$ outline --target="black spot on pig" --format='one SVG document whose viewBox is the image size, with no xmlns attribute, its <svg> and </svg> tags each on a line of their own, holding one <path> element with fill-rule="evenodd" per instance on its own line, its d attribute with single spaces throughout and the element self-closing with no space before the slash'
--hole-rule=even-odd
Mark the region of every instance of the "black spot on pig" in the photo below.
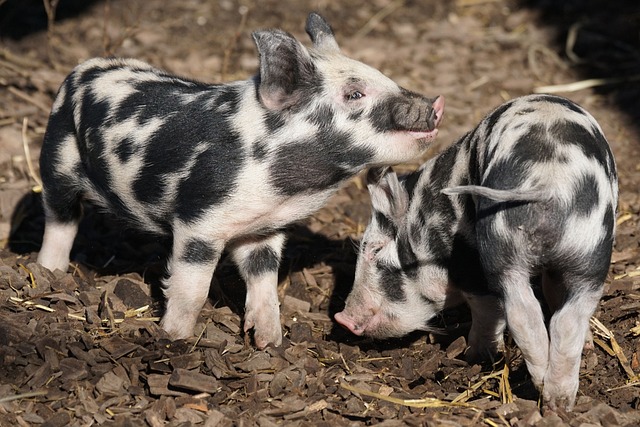
<svg viewBox="0 0 640 427">
<path fill-rule="evenodd" d="M 512 107 L 514 101 L 511 101 L 503 104 L 491 113 L 484 121 L 488 130 L 487 134 L 485 137 L 488 141 L 491 137 L 491 133 L 495 130 L 495 126 L 498 121 L 502 116 L 504 114 Z"/>
<path fill-rule="evenodd" d="M 456 144 L 446 149 L 444 152 L 435 159 L 435 163 L 431 171 L 429 179 L 429 185 L 434 188 L 441 189 L 447 187 L 453 171 L 453 166 L 455 162 L 460 146 Z"/>
<path fill-rule="evenodd" d="M 556 159 L 556 144 L 550 141 L 544 126 L 541 124 L 532 124 L 529 128 L 527 132 L 520 137 L 513 146 L 511 156 L 520 159 L 517 161 L 548 162 Z"/>
<path fill-rule="evenodd" d="M 408 277 L 413 279 L 417 278 L 418 268 L 419 266 L 417 257 L 412 248 L 410 238 L 406 233 L 402 233 L 397 240 L 397 247 L 399 260 L 402 270 Z"/>
<path fill-rule="evenodd" d="M 413 173 L 406 176 L 402 182 L 409 196 L 412 197 L 418 181 L 422 175 L 423 171 L 421 168 Z"/>
<path fill-rule="evenodd" d="M 167 193 L 165 180 L 169 178 L 169 174 L 175 173 L 183 168 L 195 154 L 196 144 L 207 143 L 220 154 L 214 157 L 226 158 L 230 161 L 234 161 L 241 156 L 239 140 L 239 136 L 232 128 L 229 122 L 221 118 L 210 122 L 199 120 L 202 115 L 203 107 L 200 102 L 193 102 L 175 111 L 149 139 L 140 173 L 132 186 L 135 195 L 140 201 L 151 204 L 159 203 Z M 238 164 L 225 164 L 219 159 L 205 168 L 201 163 L 203 169 L 214 169 L 206 171 L 200 170 L 196 167 L 192 168 L 189 178 L 208 179 L 216 176 L 218 186 L 227 186 L 234 176 L 234 169 Z M 230 174 L 224 177 L 224 184 L 219 173 L 215 173 L 218 166 Z M 199 184 L 211 188 L 211 183 L 201 182 Z M 215 201 L 208 197 L 209 206 L 214 205 Z M 212 161 L 214 156 L 203 154 Z M 199 203 L 201 199 L 191 199 Z"/>
<path fill-rule="evenodd" d="M 532 99 L 532 101 L 538 101 L 547 102 L 553 104 L 557 104 L 562 106 L 572 111 L 580 114 L 585 115 L 584 111 L 577 105 L 567 99 L 556 96 L 546 95 L 540 95 Z"/>
<path fill-rule="evenodd" d="M 599 187 L 596 178 L 591 174 L 584 174 L 577 182 L 576 186 L 573 190 L 573 198 L 572 205 L 574 208 L 576 214 L 583 216 L 588 216 L 599 205 Z"/>
<path fill-rule="evenodd" d="M 246 275 L 255 277 L 268 272 L 275 272 L 278 270 L 280 257 L 270 246 L 264 246 L 266 247 L 259 248 L 253 251 L 247 259 L 242 267 Z"/>
<path fill-rule="evenodd" d="M 379 262 L 377 266 L 380 276 L 380 285 L 386 297 L 393 302 L 402 302 L 406 300 L 406 295 L 404 289 L 403 277 L 401 269 Z"/>
<path fill-rule="evenodd" d="M 481 185 L 489 188 L 500 189 L 511 189 L 518 188 L 524 181 L 527 177 L 528 167 L 526 159 L 510 157 L 511 158 L 503 158 L 491 164 L 491 166 L 487 175 Z"/>
<path fill-rule="evenodd" d="M 119 103 L 113 118 L 116 122 L 121 122 L 135 117 L 138 123 L 143 125 L 154 119 L 167 119 L 182 110 L 182 108 L 189 108 L 190 103 L 183 105 L 174 102 L 179 97 L 183 97 L 187 95 L 198 95 L 208 90 L 208 85 L 192 83 L 177 80 L 175 81 L 143 81 L 131 82 L 133 89 L 132 93 Z M 198 105 L 202 105 L 202 100 L 199 100 Z"/>
<path fill-rule="evenodd" d="M 612 175 L 614 169 L 608 161 L 613 158 L 606 140 L 600 131 L 594 127 L 589 129 L 577 123 L 570 121 L 562 121 L 552 125 L 551 130 L 560 143 L 567 144 L 575 144 L 581 149 L 586 156 L 597 161 L 604 169 L 609 177 Z"/>
<path fill-rule="evenodd" d="M 430 262 L 441 267 L 446 267 L 449 265 L 451 254 L 451 236 L 449 236 L 448 231 L 441 227 L 432 227 L 427 236 L 428 248 L 431 256 Z"/>
<path fill-rule="evenodd" d="M 223 127 L 217 135 L 220 140 L 214 140 L 212 147 L 198 155 L 195 163 L 191 169 L 188 177 L 182 180 L 178 186 L 175 211 L 178 218 L 186 222 L 194 221 L 208 209 L 225 201 L 227 197 L 235 191 L 238 174 L 245 160 L 245 155 L 238 143 L 237 136 L 229 127 Z"/>
<path fill-rule="evenodd" d="M 331 107 L 327 105 L 323 105 L 315 109 L 306 117 L 309 122 L 321 127 L 327 127 L 332 125 L 333 120 L 335 113 Z"/>
<path fill-rule="evenodd" d="M 59 223 L 71 223 L 80 220 L 82 213 L 82 209 L 79 197 L 76 189 L 77 185 L 77 176 L 59 175 L 56 176 L 56 186 L 46 187 L 46 202 L 54 217 Z"/>
<path fill-rule="evenodd" d="M 290 144 L 282 144 L 275 152 L 276 161 L 271 165 L 270 172 L 272 183 L 280 194 L 290 196 L 297 194 L 331 188 L 352 175 L 355 171 L 368 163 L 373 157 L 373 152 L 369 149 L 353 146 L 350 134 L 337 131 L 326 131 L 306 140 Z"/>
<path fill-rule="evenodd" d="M 252 158 L 258 161 L 264 161 L 268 153 L 268 145 L 265 141 L 261 140 L 258 140 L 253 144 L 252 149 Z"/>
<path fill-rule="evenodd" d="M 133 155 L 139 152 L 139 146 L 136 145 L 134 140 L 130 137 L 126 137 L 118 143 L 115 148 L 115 152 L 121 162 L 125 163 L 129 161 Z"/>
<path fill-rule="evenodd" d="M 358 121 L 360 120 L 362 116 L 364 111 L 362 110 L 356 110 L 358 111 L 354 111 L 349 114 L 348 119 L 351 121 Z"/>
<path fill-rule="evenodd" d="M 205 240 L 194 238 L 187 242 L 181 256 L 182 261 L 193 264 L 203 264 L 210 263 L 216 260 L 217 254 L 214 248 L 207 242 Z"/>
<path fill-rule="evenodd" d="M 215 92 L 211 93 L 216 95 L 211 105 L 207 106 L 212 112 L 212 118 L 215 117 L 213 113 L 218 114 L 222 113 L 227 117 L 231 116 L 239 110 L 239 106 L 242 96 L 242 91 L 238 88 L 221 85 L 215 87 Z"/>
<path fill-rule="evenodd" d="M 79 148 L 82 159 L 86 155 L 94 155 L 89 159 L 92 161 L 104 161 L 98 158 L 94 158 L 93 156 L 101 157 L 101 153 L 105 149 L 103 137 L 101 130 L 110 105 L 104 100 L 99 101 L 93 93 L 88 91 L 85 95 L 80 107 L 80 114 L 83 119 L 82 123 L 78 125 L 77 136 L 80 141 Z"/>
</svg>

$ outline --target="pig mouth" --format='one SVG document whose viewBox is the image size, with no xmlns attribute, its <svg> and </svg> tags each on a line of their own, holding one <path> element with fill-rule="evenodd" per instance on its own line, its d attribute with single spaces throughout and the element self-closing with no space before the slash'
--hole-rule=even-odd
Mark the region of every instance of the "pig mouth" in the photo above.
<svg viewBox="0 0 640 427">
<path fill-rule="evenodd" d="M 426 131 L 407 131 L 408 134 L 419 142 L 422 143 L 427 143 L 433 141 L 436 137 L 438 133 L 438 129 L 432 129 L 434 130 Z"/>
</svg>

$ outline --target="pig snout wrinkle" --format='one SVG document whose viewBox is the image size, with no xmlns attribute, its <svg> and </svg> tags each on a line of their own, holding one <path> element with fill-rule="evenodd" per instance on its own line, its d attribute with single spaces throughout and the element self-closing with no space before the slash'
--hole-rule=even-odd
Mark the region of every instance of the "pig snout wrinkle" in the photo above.
<svg viewBox="0 0 640 427">
<path fill-rule="evenodd" d="M 439 124 L 442 118 L 444 110 L 444 97 L 438 96 L 431 106 L 426 106 L 422 103 L 408 103 L 398 105 L 394 112 L 394 118 L 398 126 L 402 128 L 406 128 L 411 131 L 434 131 Z"/>
</svg>

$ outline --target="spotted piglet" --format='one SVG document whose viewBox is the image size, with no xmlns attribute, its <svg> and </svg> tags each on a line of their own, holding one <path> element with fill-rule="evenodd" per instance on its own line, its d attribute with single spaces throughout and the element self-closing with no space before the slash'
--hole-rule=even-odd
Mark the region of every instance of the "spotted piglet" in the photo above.
<svg viewBox="0 0 640 427">
<path fill-rule="evenodd" d="M 422 153 L 436 134 L 443 112 L 444 98 L 428 98 L 403 89 L 375 69 L 342 55 L 327 21 L 312 12 L 305 26 L 314 46 L 309 50 L 284 30 L 269 30 L 252 33 L 260 57 L 259 74 L 247 80 L 218 85 L 206 84 L 170 75 L 139 61 L 127 59 L 93 59 L 77 67 L 64 81 L 54 103 L 40 157 L 46 225 L 38 262 L 50 269 L 67 270 L 70 252 L 81 216 L 81 200 L 89 200 L 135 227 L 153 233 L 172 236 L 173 245 L 164 286 L 166 309 L 161 324 L 173 338 L 189 338 L 208 293 L 213 272 L 224 248 L 228 249 L 247 284 L 244 330 L 253 329 L 256 346 L 281 345 L 282 338 L 277 291 L 277 272 L 285 239 L 283 227 L 316 211 L 340 185 L 368 166 L 408 161 Z"/>
<path fill-rule="evenodd" d="M 472 319 L 467 356 L 472 359 L 492 357 L 502 347 L 505 324 L 522 353 L 532 379 L 549 405 L 572 409 L 577 391 L 581 352 L 589 334 L 589 320 L 598 305 L 609 266 L 613 244 L 618 190 L 614 158 L 598 124 L 589 113 L 567 99 L 546 95 L 531 95 L 507 102 L 487 116 L 476 128 L 418 170 L 400 179 L 388 169 L 372 169 L 368 176 L 373 209 L 372 219 L 364 234 L 357 262 L 355 284 L 343 311 L 335 315 L 336 320 L 356 334 L 377 337 L 401 336 L 413 330 L 430 330 L 429 322 L 441 309 L 464 300 L 470 305 Z M 552 314 L 547 330 L 543 310 L 531 287 L 535 277 L 540 278 L 542 292 Z"/>
</svg>

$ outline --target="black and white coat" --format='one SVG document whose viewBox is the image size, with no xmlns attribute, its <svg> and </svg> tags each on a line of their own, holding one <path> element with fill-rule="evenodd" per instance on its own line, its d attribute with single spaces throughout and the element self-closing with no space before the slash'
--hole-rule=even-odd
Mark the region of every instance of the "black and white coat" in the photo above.
<svg viewBox="0 0 640 427">
<path fill-rule="evenodd" d="M 491 356 L 503 346 L 503 332 L 506 325 L 523 354 L 532 379 L 548 404 L 572 407 L 577 391 L 581 351 L 589 335 L 589 319 L 597 307 L 609 267 L 614 237 L 618 189 L 614 159 L 600 127 L 589 113 L 569 100 L 551 95 L 531 95 L 507 102 L 485 117 L 475 129 L 414 173 L 399 179 L 388 169 L 373 169 L 368 176 L 373 208 L 372 218 L 361 243 L 354 287 L 343 310 L 335 318 L 354 333 L 377 337 L 400 336 L 414 330 L 429 329 L 429 322 L 439 311 L 464 299 L 470 306 L 473 319 L 469 340 L 469 358 Z M 533 292 L 531 279 L 540 276 L 544 297 L 552 313 L 547 333 L 543 311 Z"/>
<path fill-rule="evenodd" d="M 95 58 L 76 67 L 63 83 L 54 103 L 43 143 L 40 162 L 46 218 L 44 238 L 38 261 L 47 268 L 66 270 L 81 214 L 81 200 L 91 201 L 141 230 L 172 236 L 173 246 L 165 284 L 166 310 L 161 324 L 173 338 L 189 337 L 207 296 L 214 269 L 225 246 L 231 253 L 248 285 L 244 329 L 254 329 L 256 346 L 279 345 L 282 339 L 277 292 L 277 271 L 285 238 L 281 228 L 316 211 L 341 184 L 368 166 L 408 161 L 424 151 L 436 134 L 443 111 L 443 98 L 427 98 L 403 89 L 375 69 L 341 54 L 329 25 L 317 14 L 311 14 L 305 27 L 314 44 L 310 50 L 281 29 L 260 31 L 252 34 L 260 55 L 260 73 L 249 80 L 217 85 L 206 84 L 170 75 L 138 60 Z"/>
</svg>

